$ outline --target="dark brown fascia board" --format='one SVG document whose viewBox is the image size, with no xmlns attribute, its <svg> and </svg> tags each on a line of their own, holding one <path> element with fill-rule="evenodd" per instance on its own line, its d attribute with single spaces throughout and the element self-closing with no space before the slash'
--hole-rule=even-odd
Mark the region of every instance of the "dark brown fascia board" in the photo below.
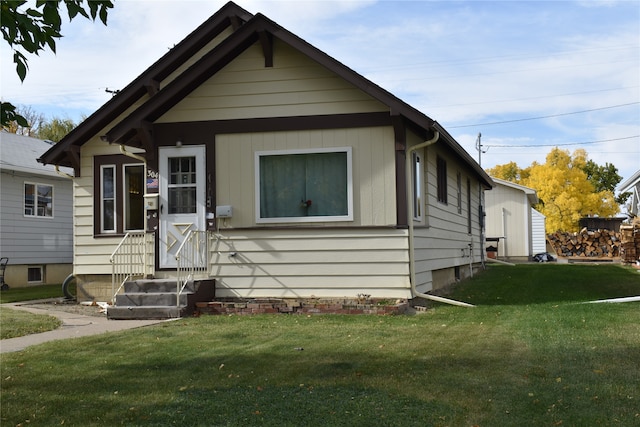
<svg viewBox="0 0 640 427">
<path fill-rule="evenodd" d="M 464 161 L 471 166 L 478 176 L 483 185 L 488 189 L 495 187 L 495 183 L 487 173 L 453 137 L 439 123 L 435 122 L 434 125 L 434 129 L 440 133 L 440 140 L 445 141 L 450 148 Z"/>
<path fill-rule="evenodd" d="M 254 19 L 260 17 L 269 23 L 273 36 L 288 44 L 326 68 L 334 72 L 339 76 L 356 87 L 389 107 L 390 115 L 402 115 L 422 128 L 426 130 L 431 128 L 434 121 L 418 110 L 403 101 L 394 95 L 340 62 L 269 19 L 258 13 Z"/>
<path fill-rule="evenodd" d="M 175 105 L 184 97 L 213 75 L 230 61 L 255 42 L 260 40 L 266 56 L 264 65 L 268 66 L 272 47 L 271 39 L 275 37 L 288 44 L 321 65 L 329 69 L 358 88 L 389 107 L 390 115 L 402 115 L 426 130 L 431 128 L 434 122 L 425 115 L 402 101 L 393 95 L 277 24 L 261 14 L 257 14 L 240 29 L 230 36 L 172 82 L 153 98 L 140 107 L 127 118 L 108 131 L 107 141 L 126 143 L 131 131 L 142 121 L 154 121 Z"/>
<path fill-rule="evenodd" d="M 219 44 L 159 92 L 126 118 L 109 130 L 106 135 L 108 141 L 112 143 L 126 143 L 131 130 L 139 127 L 142 122 L 146 121 L 153 122 L 191 92 L 230 62 L 242 52 L 259 40 L 259 35 L 264 29 L 264 24 L 254 18 Z"/>
<path fill-rule="evenodd" d="M 295 131 L 315 129 L 342 129 L 362 127 L 390 126 L 392 124 L 389 114 L 385 112 L 373 112 L 371 113 L 362 113 L 327 115 L 301 116 L 262 118 L 239 119 L 185 122 L 157 123 L 153 125 L 154 143 L 159 146 L 174 145 L 177 140 L 181 140 L 185 144 L 201 143 L 202 135 L 208 135 L 212 137 L 218 134 L 231 134 L 235 133 L 260 132 Z"/>
<path fill-rule="evenodd" d="M 230 1 L 217 12 L 151 66 L 137 78 L 106 103 L 60 141 L 40 157 L 38 161 L 45 164 L 57 164 L 67 166 L 72 166 L 69 159 L 66 159 L 67 149 L 72 145 L 82 145 L 89 139 L 115 119 L 141 97 L 148 93 L 152 93 L 159 89 L 159 83 L 192 56 L 212 39 L 230 26 L 235 29 L 250 20 L 253 15 Z"/>
</svg>

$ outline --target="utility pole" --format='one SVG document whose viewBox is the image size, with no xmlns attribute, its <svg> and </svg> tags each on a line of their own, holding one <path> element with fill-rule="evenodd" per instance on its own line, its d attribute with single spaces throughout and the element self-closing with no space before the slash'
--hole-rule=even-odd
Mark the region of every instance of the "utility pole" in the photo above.
<svg viewBox="0 0 640 427">
<path fill-rule="evenodd" d="M 476 148 L 478 151 L 478 162 L 481 167 L 481 160 L 482 148 L 481 137 L 481 133 L 478 133 L 478 135 L 476 141 Z"/>
</svg>

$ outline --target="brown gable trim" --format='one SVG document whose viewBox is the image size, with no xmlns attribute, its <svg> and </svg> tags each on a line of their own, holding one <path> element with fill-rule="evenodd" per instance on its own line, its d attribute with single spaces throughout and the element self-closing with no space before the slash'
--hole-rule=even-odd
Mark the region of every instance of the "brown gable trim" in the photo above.
<svg viewBox="0 0 640 427">
<path fill-rule="evenodd" d="M 160 123 L 153 125 L 153 134 L 157 145 L 161 146 L 174 145 L 178 139 L 184 144 L 200 144 L 204 134 L 213 138 L 218 134 L 269 132 L 321 129 L 339 129 L 363 127 L 391 126 L 391 119 L 388 113 L 384 112 L 377 113 L 364 113 L 331 115 L 288 117 L 208 121 L 196 122 Z"/>
<path fill-rule="evenodd" d="M 261 14 L 257 14 L 248 23 L 222 42 L 153 98 L 149 100 L 126 119 L 119 123 L 107 133 L 108 142 L 127 143 L 132 136 L 131 131 L 143 120 L 154 121 L 236 57 L 255 42 L 260 41 L 265 55 L 265 66 L 272 65 L 273 45 L 271 39 L 275 37 L 322 65 L 358 88 L 389 107 L 393 115 L 403 115 L 420 127 L 426 130 L 433 126 L 433 120 L 367 79 L 278 25 Z"/>
<path fill-rule="evenodd" d="M 141 122 L 146 121 L 153 122 L 209 78 L 229 63 L 250 46 L 254 44 L 259 38 L 258 32 L 263 29 L 262 24 L 254 19 L 242 27 L 205 55 L 197 62 L 134 112 L 107 132 L 107 141 L 115 143 L 125 143 L 132 130 L 138 127 Z"/>
<path fill-rule="evenodd" d="M 214 38 L 230 27 L 236 29 L 251 19 L 253 15 L 230 1 L 150 67 L 71 132 L 61 141 L 46 152 L 38 161 L 45 164 L 56 164 L 73 167 L 72 160 L 67 157 L 67 149 L 72 145 L 81 146 L 119 116 L 135 102 L 147 93 L 152 94 L 159 90 L 159 83 L 163 80 Z"/>
</svg>

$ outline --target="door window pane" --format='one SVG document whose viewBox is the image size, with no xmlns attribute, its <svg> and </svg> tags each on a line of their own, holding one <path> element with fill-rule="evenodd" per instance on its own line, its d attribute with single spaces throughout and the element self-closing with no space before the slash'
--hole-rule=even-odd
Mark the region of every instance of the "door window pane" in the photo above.
<svg viewBox="0 0 640 427">
<path fill-rule="evenodd" d="M 195 157 L 177 157 L 168 159 L 169 164 L 168 209 L 169 214 L 178 214 L 195 213 L 197 205 L 196 202 L 196 161 Z"/>
</svg>

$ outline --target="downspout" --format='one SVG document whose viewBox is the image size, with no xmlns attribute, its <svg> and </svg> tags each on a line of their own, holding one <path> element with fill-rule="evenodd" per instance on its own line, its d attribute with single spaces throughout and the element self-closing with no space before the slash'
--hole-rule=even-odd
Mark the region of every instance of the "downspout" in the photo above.
<svg viewBox="0 0 640 427">
<path fill-rule="evenodd" d="M 473 305 L 466 303 L 434 295 L 418 292 L 416 286 L 415 260 L 413 212 L 414 208 L 412 174 L 412 158 L 411 154 L 415 151 L 427 147 L 436 143 L 439 138 L 439 132 L 434 129 L 435 134 L 433 138 L 417 145 L 407 148 L 405 169 L 407 194 L 407 219 L 408 225 L 409 263 L 411 289 L 413 297 L 418 297 L 448 304 L 465 307 L 474 307 Z"/>
<path fill-rule="evenodd" d="M 67 173 L 62 171 L 59 169 L 59 165 L 55 165 L 55 172 L 59 175 L 67 178 L 74 179 L 75 177 Z"/>
</svg>

